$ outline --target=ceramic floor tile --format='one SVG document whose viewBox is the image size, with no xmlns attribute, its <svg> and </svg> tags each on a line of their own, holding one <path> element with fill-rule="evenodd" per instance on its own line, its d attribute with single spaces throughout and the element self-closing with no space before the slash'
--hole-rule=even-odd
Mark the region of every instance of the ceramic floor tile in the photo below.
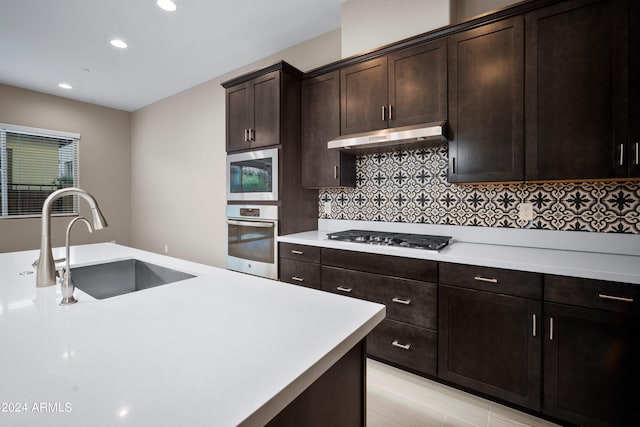
<svg viewBox="0 0 640 427">
<path fill-rule="evenodd" d="M 552 427 L 557 425 L 533 416 L 441 384 L 373 360 L 367 360 L 367 409 L 369 425 L 375 427 L 515 427 Z"/>
</svg>

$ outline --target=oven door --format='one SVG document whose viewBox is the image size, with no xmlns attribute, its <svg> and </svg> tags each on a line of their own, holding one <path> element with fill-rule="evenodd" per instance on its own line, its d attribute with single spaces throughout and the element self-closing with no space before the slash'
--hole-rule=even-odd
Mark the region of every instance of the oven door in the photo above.
<svg viewBox="0 0 640 427">
<path fill-rule="evenodd" d="M 227 269 L 278 280 L 277 254 L 277 237 L 278 221 L 274 220 L 243 220 L 228 218 L 227 222 L 228 232 L 228 246 Z"/>
</svg>

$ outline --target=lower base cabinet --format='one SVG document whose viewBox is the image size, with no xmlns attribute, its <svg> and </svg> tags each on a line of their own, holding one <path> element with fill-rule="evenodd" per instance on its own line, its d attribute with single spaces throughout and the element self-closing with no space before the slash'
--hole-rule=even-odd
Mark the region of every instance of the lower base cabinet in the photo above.
<svg viewBox="0 0 640 427">
<path fill-rule="evenodd" d="M 383 361 L 389 362 L 394 365 L 403 367 L 411 371 L 430 376 L 436 376 L 437 360 L 437 332 L 392 320 L 386 319 L 367 336 L 367 353 L 374 358 Z"/>
</svg>

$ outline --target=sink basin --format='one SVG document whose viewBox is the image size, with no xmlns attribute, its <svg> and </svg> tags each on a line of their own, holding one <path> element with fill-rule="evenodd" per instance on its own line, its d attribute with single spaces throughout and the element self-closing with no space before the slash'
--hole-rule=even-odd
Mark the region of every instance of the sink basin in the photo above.
<svg viewBox="0 0 640 427">
<path fill-rule="evenodd" d="M 190 274 L 135 259 L 123 260 L 73 268 L 71 270 L 71 278 L 75 286 L 96 299 L 103 299 L 154 287 L 195 277 Z"/>
</svg>

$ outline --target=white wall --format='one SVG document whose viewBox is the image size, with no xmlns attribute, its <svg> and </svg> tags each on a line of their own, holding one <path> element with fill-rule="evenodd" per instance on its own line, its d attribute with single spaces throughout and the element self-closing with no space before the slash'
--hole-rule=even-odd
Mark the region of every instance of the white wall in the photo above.
<svg viewBox="0 0 640 427">
<path fill-rule="evenodd" d="M 162 253 L 166 244 L 169 248 L 169 255 L 221 267 L 226 266 L 225 185 L 225 92 L 220 83 L 247 72 L 265 67 L 281 60 L 306 71 L 340 59 L 340 31 L 336 30 L 209 81 L 137 111 L 132 116 L 131 149 L 131 184 L 132 198 L 131 233 L 133 246 L 146 250 Z"/>
<path fill-rule="evenodd" d="M 0 84 L 0 122 L 17 125 L 77 133 L 81 135 L 79 146 L 79 172 L 80 186 L 94 195 L 109 224 L 108 228 L 89 234 L 85 227 L 74 227 L 71 243 L 78 244 L 115 240 L 126 245 L 130 244 L 130 113 L 41 93 Z M 40 248 L 40 218 L 35 218 L 0 219 L 0 253 Z M 52 220 L 52 245 L 64 246 L 64 233 L 70 217 L 59 217 Z M 80 215 L 91 217 L 90 211 L 85 201 L 80 201 Z"/>
<path fill-rule="evenodd" d="M 519 2 L 520 1 L 508 0 L 455 0 L 455 17 L 456 22 L 461 22 L 472 17 L 485 13 L 489 11 L 502 8 Z"/>
<path fill-rule="evenodd" d="M 453 13 L 449 0 L 348 0 L 343 3 L 341 11 L 342 31 L 342 58 L 358 54 L 425 32 L 451 24 Z"/>
</svg>

